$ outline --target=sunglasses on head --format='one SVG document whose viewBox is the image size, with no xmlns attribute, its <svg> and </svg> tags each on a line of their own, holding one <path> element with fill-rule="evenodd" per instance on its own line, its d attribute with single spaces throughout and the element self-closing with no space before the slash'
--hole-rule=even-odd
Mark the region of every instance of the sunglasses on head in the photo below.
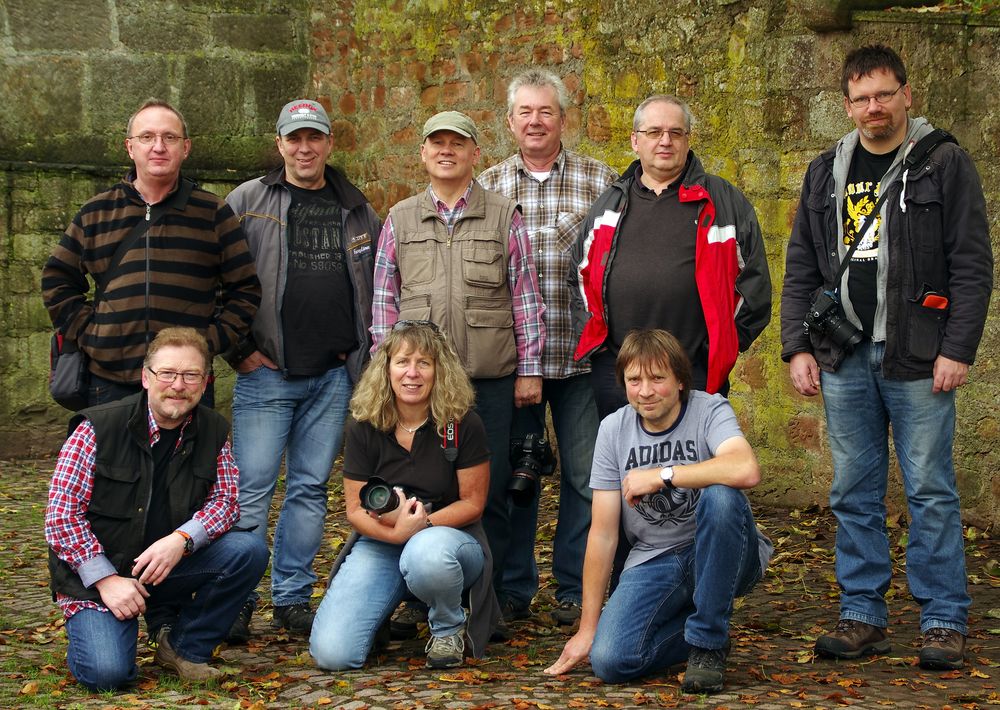
<svg viewBox="0 0 1000 710">
<path fill-rule="evenodd" d="M 399 320 L 393 325 L 392 330 L 394 331 L 401 330 L 412 327 L 419 327 L 421 326 L 428 327 L 435 333 L 440 333 L 440 329 L 435 322 L 428 320 Z"/>
</svg>

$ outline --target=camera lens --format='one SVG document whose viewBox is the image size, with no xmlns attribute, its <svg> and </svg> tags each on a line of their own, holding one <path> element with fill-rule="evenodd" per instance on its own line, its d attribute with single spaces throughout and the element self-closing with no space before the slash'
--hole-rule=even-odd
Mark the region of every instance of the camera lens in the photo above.
<svg viewBox="0 0 1000 710">
<path fill-rule="evenodd" d="M 359 494 L 361 504 L 364 509 L 378 514 L 382 514 L 390 512 L 398 507 L 400 501 L 397 492 L 383 479 L 373 476 L 362 488 Z"/>
<path fill-rule="evenodd" d="M 507 491 L 510 496 L 513 503 L 519 507 L 528 507 L 536 495 L 538 478 L 532 471 L 525 469 L 514 471 L 510 480 Z"/>
</svg>

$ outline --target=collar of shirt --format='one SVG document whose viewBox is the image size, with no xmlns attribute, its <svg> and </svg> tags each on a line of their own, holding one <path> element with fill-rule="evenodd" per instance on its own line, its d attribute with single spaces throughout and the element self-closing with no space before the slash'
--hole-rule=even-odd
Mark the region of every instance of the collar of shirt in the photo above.
<svg viewBox="0 0 1000 710">
<path fill-rule="evenodd" d="M 561 143 L 560 149 L 555 160 L 549 169 L 550 172 L 558 170 L 561 173 L 564 169 L 566 152 Z M 515 155 L 515 167 L 518 172 L 526 176 L 534 177 L 531 170 L 525 165 L 521 151 L 519 150 Z"/>
<path fill-rule="evenodd" d="M 149 432 L 149 440 L 150 446 L 154 446 L 160 439 L 160 429 L 156 422 L 151 409 L 147 403 L 147 420 Z M 176 444 L 179 446 L 184 437 L 184 431 L 193 418 L 193 412 L 188 414 L 181 426 L 181 431 Z"/>
</svg>

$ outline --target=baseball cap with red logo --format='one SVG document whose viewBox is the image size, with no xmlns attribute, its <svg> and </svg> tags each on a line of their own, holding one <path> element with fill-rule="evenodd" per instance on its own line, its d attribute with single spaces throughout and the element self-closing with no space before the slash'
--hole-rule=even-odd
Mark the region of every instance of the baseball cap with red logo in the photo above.
<svg viewBox="0 0 1000 710">
<path fill-rule="evenodd" d="M 278 135 L 285 136 L 301 128 L 311 128 L 330 135 L 330 121 L 324 108 L 317 102 L 306 99 L 297 99 L 288 103 L 282 108 L 276 123 L 276 128 Z"/>
</svg>

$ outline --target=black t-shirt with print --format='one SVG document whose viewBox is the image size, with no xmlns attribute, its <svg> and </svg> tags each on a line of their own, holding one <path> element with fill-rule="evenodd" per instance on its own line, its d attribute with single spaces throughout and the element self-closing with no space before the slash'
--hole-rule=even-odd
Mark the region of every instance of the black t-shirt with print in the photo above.
<svg viewBox="0 0 1000 710">
<path fill-rule="evenodd" d="M 288 236 L 287 275 L 281 311 L 285 366 L 291 376 L 316 376 L 344 363 L 339 354 L 349 352 L 357 346 L 352 288 L 348 271 L 347 257 L 343 247 L 341 206 L 329 184 L 317 190 L 305 189 L 286 183 L 291 193 L 291 203 L 288 214 Z"/>
<path fill-rule="evenodd" d="M 854 253 L 848 268 L 848 286 L 851 303 L 860 321 L 865 335 L 870 338 L 872 334 L 878 296 L 878 252 L 881 234 L 881 219 L 877 217 L 875 226 L 866 230 L 860 229 L 860 222 L 869 218 L 879 197 L 880 181 L 893 162 L 896 150 L 880 155 L 869 152 L 859 142 L 853 155 L 844 196 L 843 215 L 845 245 L 850 247 L 861 231 L 865 232 L 863 240 Z"/>
<path fill-rule="evenodd" d="M 433 510 L 438 510 L 458 500 L 459 492 L 456 471 L 489 461 L 490 455 L 485 429 L 481 419 L 475 412 L 469 411 L 457 427 L 458 457 L 454 463 L 446 460 L 441 437 L 432 421 L 427 422 L 415 432 L 410 452 L 397 443 L 394 432 L 379 431 L 366 422 L 358 422 L 351 417 L 348 421 L 345 434 L 344 478 L 365 482 L 371 476 L 378 476 L 394 486 L 399 486 L 425 503 L 431 502 Z"/>
</svg>

